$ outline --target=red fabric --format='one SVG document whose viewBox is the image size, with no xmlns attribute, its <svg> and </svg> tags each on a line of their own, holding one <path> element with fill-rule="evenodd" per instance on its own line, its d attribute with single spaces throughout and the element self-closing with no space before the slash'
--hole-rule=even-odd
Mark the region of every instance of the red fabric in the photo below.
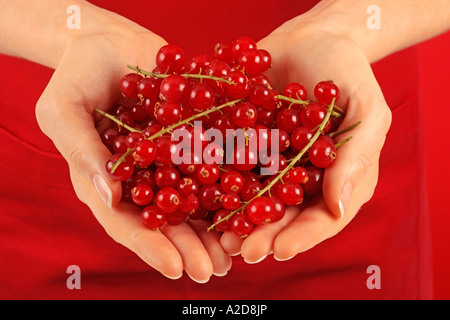
<svg viewBox="0 0 450 320">
<path fill-rule="evenodd" d="M 431 276 L 427 206 L 424 173 L 422 116 L 420 106 L 416 50 L 411 48 L 378 62 L 373 67 L 387 100 L 393 111 L 393 122 L 380 161 L 380 179 L 373 199 L 365 205 L 356 217 L 341 233 L 287 262 L 277 262 L 270 256 L 257 265 L 248 265 L 239 257 L 234 258 L 232 268 L 225 278 L 214 277 L 206 284 L 197 284 L 186 276 L 176 281 L 166 279 L 149 267 L 134 254 L 109 238 L 87 207 L 78 201 L 71 185 L 67 166 L 48 138 L 41 133 L 35 120 L 34 105 L 52 74 L 52 70 L 18 59 L 1 56 L 0 93 L 0 226 L 0 298 L 65 299 L 89 298 L 142 299 L 393 299 L 431 298 Z M 211 51 L 218 39 L 230 40 L 245 33 L 259 40 L 282 23 L 312 7 L 315 1 L 264 1 L 255 6 L 252 1 L 232 0 L 217 6 L 214 1 L 156 1 L 128 0 L 125 6 L 122 1 L 98 0 L 93 3 L 128 17 L 185 49 L 188 55 Z M 81 270 L 81 290 L 70 290 L 66 288 L 67 268 L 77 264 Z M 369 275 L 365 272 L 370 265 L 378 265 L 381 271 L 381 290 L 369 290 L 365 284 Z"/>
</svg>

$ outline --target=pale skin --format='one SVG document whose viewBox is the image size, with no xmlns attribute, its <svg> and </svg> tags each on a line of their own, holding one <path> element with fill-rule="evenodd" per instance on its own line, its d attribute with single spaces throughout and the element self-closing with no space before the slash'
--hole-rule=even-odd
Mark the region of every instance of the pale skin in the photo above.
<svg viewBox="0 0 450 320">
<path fill-rule="evenodd" d="M 94 112 L 95 108 L 108 109 L 118 97 L 117 82 L 127 71 L 126 64 L 138 65 L 147 70 L 153 69 L 155 52 L 166 42 L 159 36 L 124 18 L 83 1 L 44 1 L 0 0 L 0 52 L 24 58 L 54 68 L 55 72 L 36 107 L 37 120 L 43 132 L 51 138 L 68 163 L 73 185 L 79 199 L 88 205 L 100 223 L 112 238 L 134 252 L 149 265 L 167 277 L 174 279 L 181 277 L 184 271 L 195 281 L 204 283 L 213 275 L 224 276 L 231 267 L 231 255 L 240 254 L 249 263 L 259 262 L 272 252 L 276 260 L 287 260 L 335 235 L 352 220 L 361 206 L 371 198 L 378 179 L 378 158 L 391 122 L 391 114 L 370 67 L 371 63 L 389 54 L 449 30 L 450 1 L 323 1 L 310 11 L 284 24 L 257 44 L 272 54 L 273 68 L 268 72 L 276 88 L 288 83 L 301 81 L 312 92 L 314 84 L 325 79 L 332 79 L 342 89 L 339 105 L 348 110 L 343 127 L 360 120 L 363 124 L 338 139 L 352 135 L 354 139 L 339 150 L 339 159 L 325 172 L 324 195 L 314 199 L 309 207 L 300 213 L 297 207 L 289 207 L 283 220 L 276 223 L 257 227 L 249 237 L 241 240 L 229 231 L 221 236 L 214 232 L 206 232 L 207 222 L 196 221 L 177 226 L 165 226 L 159 231 L 148 230 L 141 223 L 135 208 L 120 202 L 121 186 L 107 177 L 103 166 L 111 155 L 101 141 L 98 131 L 102 126 L 101 118 Z M 74 4 L 78 5 L 84 16 L 81 30 L 68 30 L 66 26 L 66 8 Z M 366 27 L 366 7 L 376 4 L 380 7 L 382 15 L 382 29 L 371 30 Z"/>
</svg>

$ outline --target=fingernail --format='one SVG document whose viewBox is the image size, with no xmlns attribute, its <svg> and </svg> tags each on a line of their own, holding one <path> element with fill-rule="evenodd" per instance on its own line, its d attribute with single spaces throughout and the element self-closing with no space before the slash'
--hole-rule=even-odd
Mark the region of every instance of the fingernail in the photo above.
<svg viewBox="0 0 450 320">
<path fill-rule="evenodd" d="M 341 220 L 344 216 L 348 208 L 351 198 L 352 192 L 352 188 L 353 190 L 351 183 L 348 183 L 343 187 L 341 195 L 339 199 L 339 204 L 340 216 Z"/>
<path fill-rule="evenodd" d="M 213 276 L 214 275 L 218 277 L 223 277 L 227 275 L 228 271 L 227 271 L 223 273 L 213 272 Z"/>
<path fill-rule="evenodd" d="M 181 274 L 177 276 L 171 277 L 167 275 L 165 275 L 166 277 L 172 280 L 176 280 L 182 277 L 183 273 L 181 273 Z"/>
<path fill-rule="evenodd" d="M 110 208 L 112 207 L 112 192 L 108 185 L 102 176 L 96 174 L 93 179 L 93 183 L 96 189 L 104 203 Z"/>
<path fill-rule="evenodd" d="M 196 282 L 200 284 L 208 283 L 207 282 L 211 279 L 209 278 L 203 280 L 199 280 L 194 278 L 186 272 L 191 279 Z"/>
<path fill-rule="evenodd" d="M 263 256 L 262 257 L 255 261 L 249 261 L 245 259 L 243 260 L 248 264 L 256 264 L 264 260 L 267 256 L 267 254 Z"/>
<path fill-rule="evenodd" d="M 295 253 L 293 256 L 286 258 L 280 258 L 274 255 L 274 259 L 278 261 L 286 261 L 291 259 L 297 255 Z"/>
</svg>

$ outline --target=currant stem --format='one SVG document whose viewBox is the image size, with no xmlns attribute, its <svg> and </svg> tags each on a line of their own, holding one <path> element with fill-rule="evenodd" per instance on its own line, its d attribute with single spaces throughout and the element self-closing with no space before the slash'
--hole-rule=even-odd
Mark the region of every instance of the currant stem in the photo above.
<svg viewBox="0 0 450 320">
<path fill-rule="evenodd" d="M 336 136 L 349 131 L 361 124 L 361 121 L 359 121 L 347 127 L 337 131 L 331 133 L 327 135 L 332 138 Z"/>
<path fill-rule="evenodd" d="M 173 125 L 163 129 L 151 136 L 151 137 L 147 138 L 148 140 L 152 140 L 161 136 L 165 133 L 170 132 L 174 129 L 184 124 L 190 123 L 191 122 L 201 117 L 213 112 L 218 111 L 228 106 L 230 106 L 242 101 L 241 99 L 237 99 L 226 103 L 219 106 L 215 108 L 209 109 L 205 111 L 199 113 L 191 117 L 181 121 Z"/>
<path fill-rule="evenodd" d="M 125 124 L 115 117 L 103 111 L 96 108 L 95 110 L 99 113 L 111 120 L 120 126 L 121 126 L 127 129 L 131 132 L 137 132 L 142 133 L 142 131 L 140 131 Z"/>
<path fill-rule="evenodd" d="M 290 162 L 268 185 L 257 193 L 253 198 L 246 202 L 239 208 L 233 211 L 229 214 L 223 218 L 214 223 L 206 229 L 208 231 L 212 230 L 217 224 L 227 220 L 239 211 L 243 211 L 255 198 L 259 197 L 272 188 L 275 183 L 279 181 L 288 171 L 294 167 L 294 166 L 309 149 L 312 145 L 319 137 L 323 132 L 323 130 L 331 115 L 333 110 L 335 100 L 334 97 L 327 111 L 326 115 L 315 134 L 313 136 L 308 143 Z"/>
<path fill-rule="evenodd" d="M 217 77 L 208 75 L 196 74 L 179 74 L 182 76 L 186 78 L 191 78 L 204 79 L 208 79 L 220 82 L 223 82 L 231 85 L 235 85 L 236 87 L 236 83 L 232 81 L 227 80 L 224 78 Z M 127 65 L 128 68 L 135 71 L 140 74 L 157 78 L 166 78 L 171 75 L 169 74 L 162 74 L 146 71 L 142 69 L 137 66 Z"/>
<path fill-rule="evenodd" d="M 114 163 L 111 169 L 111 173 L 114 173 L 115 171 L 122 162 L 125 162 L 125 159 L 134 152 L 134 148 L 130 148 Z"/>
<path fill-rule="evenodd" d="M 282 95 L 277 95 L 276 94 L 275 99 L 283 100 L 291 102 L 291 104 L 298 104 L 304 106 L 308 105 L 311 102 L 309 101 L 305 101 L 300 99 L 296 99 L 291 97 L 289 97 Z M 341 117 L 345 115 L 345 110 L 335 105 L 333 107 L 332 115 L 336 117 Z"/>
</svg>

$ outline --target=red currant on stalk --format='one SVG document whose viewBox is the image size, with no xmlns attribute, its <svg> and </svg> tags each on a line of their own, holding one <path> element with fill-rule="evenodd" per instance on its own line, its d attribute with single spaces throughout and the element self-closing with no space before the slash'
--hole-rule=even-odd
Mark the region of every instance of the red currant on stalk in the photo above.
<svg viewBox="0 0 450 320">
<path fill-rule="evenodd" d="M 203 82 L 199 82 L 192 85 L 188 97 L 188 102 L 194 109 L 199 111 L 203 111 L 209 108 L 213 105 L 215 98 L 214 90 L 210 86 Z"/>
<path fill-rule="evenodd" d="M 246 75 L 240 71 L 236 70 L 230 72 L 228 76 L 227 80 L 233 83 L 233 84 L 228 83 L 224 83 L 227 94 L 234 98 L 238 99 L 242 99 L 248 96 L 250 92 L 250 86 L 249 81 Z"/>
<path fill-rule="evenodd" d="M 140 184 L 131 189 L 132 200 L 137 204 L 142 206 L 147 205 L 150 203 L 153 198 L 153 191 L 151 187 L 145 184 Z"/>
<path fill-rule="evenodd" d="M 307 172 L 305 168 L 301 167 L 294 167 L 287 172 L 283 178 L 284 181 L 287 182 L 298 183 L 296 184 L 305 183 L 308 179 Z"/>
<path fill-rule="evenodd" d="M 178 170 L 174 167 L 170 166 L 161 166 L 156 169 L 154 177 L 155 185 L 156 183 L 157 187 L 161 189 L 165 187 L 169 187 L 176 188 L 179 180 L 180 180 L 180 174 Z"/>
<path fill-rule="evenodd" d="M 203 163 L 198 167 L 197 176 L 199 182 L 205 185 L 209 185 L 214 183 L 219 179 L 220 175 L 220 171 L 217 165 L 218 164 L 211 164 Z"/>
<path fill-rule="evenodd" d="M 206 54 L 196 54 L 192 59 L 189 65 L 189 73 L 194 74 L 206 74 L 206 70 L 209 65 L 211 64 L 212 60 L 210 56 Z"/>
<path fill-rule="evenodd" d="M 166 220 L 166 215 L 159 210 L 156 206 L 147 206 L 142 210 L 141 215 L 142 223 L 148 228 L 152 230 L 155 230 L 160 228 L 165 224 Z"/>
<path fill-rule="evenodd" d="M 270 222 L 274 213 L 275 209 L 274 204 L 268 197 L 261 196 L 254 199 L 250 202 L 247 208 L 247 214 L 250 220 L 253 224 L 260 225 L 265 224 Z"/>
<path fill-rule="evenodd" d="M 138 91 L 137 87 L 140 80 L 144 78 L 140 75 L 136 73 L 129 73 L 122 78 L 120 84 L 120 89 L 123 95 L 128 98 L 133 99 L 137 99 L 138 97 Z"/>
<path fill-rule="evenodd" d="M 155 203 L 159 210 L 164 213 L 168 214 L 174 212 L 178 209 L 180 202 L 180 196 L 178 192 L 174 189 L 170 187 L 166 187 L 159 190 L 155 198 Z"/>
<path fill-rule="evenodd" d="M 289 109 L 290 108 L 287 108 L 280 110 L 277 115 L 276 120 L 279 128 L 286 130 L 289 133 L 293 132 L 295 128 L 299 126 L 300 125 L 300 121 L 299 112 L 293 108 Z"/>
<path fill-rule="evenodd" d="M 222 204 L 225 209 L 230 210 L 235 210 L 239 208 L 241 204 L 240 203 L 240 199 L 238 195 L 236 193 L 232 192 L 229 192 L 222 196 Z"/>
<path fill-rule="evenodd" d="M 306 89 L 302 84 L 298 83 L 291 83 L 287 85 L 286 86 L 283 91 L 283 95 L 294 99 L 299 99 L 303 101 L 307 99 L 307 93 Z"/>
<path fill-rule="evenodd" d="M 263 59 L 262 55 L 260 51 L 256 49 L 249 49 L 242 53 L 239 57 L 239 65 L 242 70 L 247 74 L 251 74 L 249 75 L 260 73 L 263 67 Z"/>
<path fill-rule="evenodd" d="M 235 59 L 233 52 L 233 42 L 229 41 L 224 41 L 226 42 L 218 42 L 214 48 L 215 58 L 223 61 L 230 65 L 234 63 Z"/>
<path fill-rule="evenodd" d="M 137 88 L 137 92 L 143 96 L 148 99 L 153 99 L 157 98 L 159 93 L 160 85 L 162 81 L 161 79 L 150 77 L 146 78 L 143 78 L 143 79 L 139 81 Z"/>
<path fill-rule="evenodd" d="M 333 143 L 329 141 L 325 140 L 321 140 L 315 142 L 311 147 L 308 153 L 310 162 L 317 167 L 322 168 L 326 168 L 330 166 L 334 161 L 336 157 L 336 149 Z"/>
<path fill-rule="evenodd" d="M 313 130 L 319 126 L 325 117 L 327 112 L 327 108 L 321 104 L 316 102 L 312 102 L 305 106 L 300 112 L 300 120 L 302 125 L 309 128 Z M 323 129 L 324 133 L 328 132 L 331 127 L 331 121 L 329 120 Z"/>
<path fill-rule="evenodd" d="M 247 102 L 242 102 L 235 107 L 233 111 L 233 116 L 232 118 L 234 123 L 237 127 L 246 128 L 251 126 L 256 123 L 257 117 L 257 111 L 256 107 L 251 104 Z"/>
<path fill-rule="evenodd" d="M 226 172 L 222 174 L 221 181 L 221 185 L 222 189 L 226 192 L 232 192 L 239 193 L 242 189 L 244 185 L 244 179 L 241 173 L 237 171 L 232 170 Z"/>
<path fill-rule="evenodd" d="M 302 127 L 299 127 L 295 128 L 291 135 L 291 143 L 292 147 L 296 149 L 296 151 L 299 151 L 303 149 L 309 142 L 313 136 L 315 134 L 309 128 L 301 126 Z"/>
<path fill-rule="evenodd" d="M 303 185 L 303 189 L 304 193 L 310 195 L 314 195 L 320 193 L 322 190 L 322 186 L 324 174 L 324 169 L 312 165 L 310 166 L 306 166 L 305 168 L 307 172 L 308 178 L 308 179 Z"/>
<path fill-rule="evenodd" d="M 178 73 L 184 68 L 185 64 L 185 54 L 183 50 L 179 47 L 173 44 L 169 44 L 160 48 L 156 56 L 156 64 L 159 69 L 161 73 Z"/>
<path fill-rule="evenodd" d="M 220 209 L 214 215 L 213 219 L 213 223 L 217 223 L 219 221 L 223 219 L 230 214 L 230 210 Z M 229 230 L 231 226 L 230 225 L 230 220 L 232 219 L 227 219 L 229 220 L 224 220 L 216 225 L 215 228 L 217 231 L 224 232 Z"/>
<path fill-rule="evenodd" d="M 170 102 L 162 102 L 162 103 L 155 105 L 156 109 L 155 112 L 155 116 L 159 123 L 164 126 L 169 126 L 174 124 L 180 121 L 181 119 L 181 109 L 179 104 L 178 103 Z"/>
<path fill-rule="evenodd" d="M 114 154 L 107 162 L 105 166 L 107 174 L 114 180 L 119 181 L 125 181 L 132 177 L 134 170 L 133 160 L 129 157 L 122 159 L 123 154 Z M 116 166 L 114 172 L 112 172 L 112 168 Z M 122 161 L 117 165 L 116 161 Z"/>
<path fill-rule="evenodd" d="M 252 222 L 247 215 L 243 214 L 234 214 L 230 219 L 230 227 L 233 232 L 240 237 L 243 238 L 249 235 L 253 230 L 253 224 Z"/>
<path fill-rule="evenodd" d="M 251 38 L 247 36 L 241 36 L 239 37 L 233 41 L 232 46 L 232 51 L 235 58 L 237 59 L 246 51 L 250 49 L 256 49 L 257 45 L 255 41 Z"/>
<path fill-rule="evenodd" d="M 187 98 L 189 93 L 189 84 L 188 80 L 184 77 L 178 74 L 174 74 L 169 76 L 162 81 L 160 88 L 160 96 L 165 100 L 171 102 L 180 103 L 184 102 Z"/>
<path fill-rule="evenodd" d="M 221 208 L 223 204 L 219 201 L 224 193 L 223 191 L 218 183 L 207 185 L 203 185 L 199 191 L 198 196 L 200 207 L 210 211 L 215 211 Z"/>
<path fill-rule="evenodd" d="M 298 184 L 293 183 L 289 182 L 286 182 L 280 186 L 280 188 L 278 191 L 278 195 L 283 202 L 287 205 L 296 205 L 300 204 L 303 200 L 303 191 L 302 187 Z"/>
<path fill-rule="evenodd" d="M 141 167 L 147 167 L 151 165 L 155 159 L 156 157 L 156 147 L 152 140 L 142 140 L 138 142 L 137 141 L 135 148 L 135 150 L 133 154 L 133 157 L 137 165 Z"/>
<path fill-rule="evenodd" d="M 314 94 L 318 102 L 325 105 L 330 105 L 334 97 L 336 103 L 339 98 L 340 94 L 340 90 L 339 89 L 333 82 L 334 81 L 322 81 L 317 84 L 314 89 Z"/>
<path fill-rule="evenodd" d="M 200 187 L 198 181 L 193 177 L 183 177 L 178 181 L 177 186 L 177 191 L 179 192 L 180 196 L 184 198 L 191 194 L 196 196 L 198 192 Z"/>
</svg>

